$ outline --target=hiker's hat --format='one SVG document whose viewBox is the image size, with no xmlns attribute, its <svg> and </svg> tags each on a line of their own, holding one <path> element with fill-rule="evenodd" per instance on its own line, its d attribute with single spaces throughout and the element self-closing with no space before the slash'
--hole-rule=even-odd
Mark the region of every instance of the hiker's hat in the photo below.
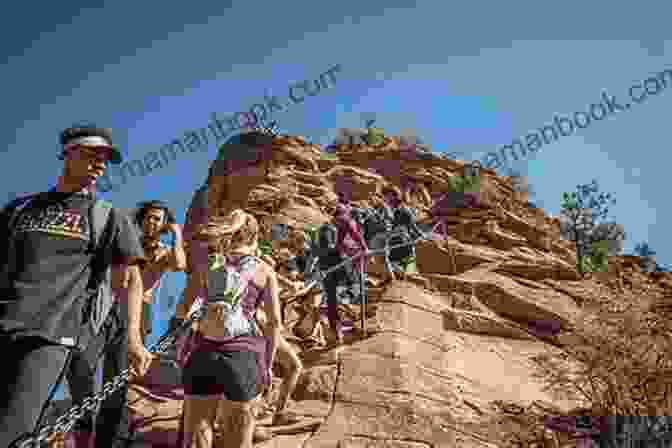
<svg viewBox="0 0 672 448">
<path fill-rule="evenodd" d="M 121 152 L 112 142 L 112 131 L 108 128 L 102 128 L 89 124 L 85 125 L 77 125 L 66 129 L 61 133 L 60 142 L 63 147 L 63 151 L 76 147 L 84 147 L 92 149 L 106 149 L 110 151 L 110 162 L 114 164 L 120 164 L 124 160 Z"/>
</svg>

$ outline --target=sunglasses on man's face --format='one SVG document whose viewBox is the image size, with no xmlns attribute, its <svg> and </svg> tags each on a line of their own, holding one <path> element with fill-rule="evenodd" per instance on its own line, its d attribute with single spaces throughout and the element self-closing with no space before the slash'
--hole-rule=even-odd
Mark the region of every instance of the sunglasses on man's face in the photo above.
<svg viewBox="0 0 672 448">
<path fill-rule="evenodd" d="M 76 148 L 79 150 L 79 158 L 91 161 L 96 160 L 103 163 L 108 163 L 112 156 L 112 152 L 109 148 L 103 147 L 90 147 L 80 146 Z"/>
</svg>

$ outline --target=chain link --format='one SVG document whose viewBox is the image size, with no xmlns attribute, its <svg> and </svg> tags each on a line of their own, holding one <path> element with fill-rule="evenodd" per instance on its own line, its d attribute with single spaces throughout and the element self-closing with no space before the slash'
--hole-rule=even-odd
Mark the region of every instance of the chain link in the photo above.
<svg viewBox="0 0 672 448">
<path fill-rule="evenodd" d="M 319 279 L 311 281 L 304 289 L 310 289 L 316 285 L 319 281 L 323 281 L 328 274 L 341 268 L 351 261 L 362 257 L 363 256 L 373 256 L 383 254 L 385 254 L 394 249 L 404 247 L 415 244 L 419 241 L 431 239 L 432 235 L 424 235 L 421 237 L 415 238 L 408 242 L 389 246 L 385 248 L 381 249 L 367 251 L 348 258 L 336 265 L 326 270 L 318 270 L 317 273 Z M 392 231 L 388 236 L 388 240 L 396 236 L 400 236 L 402 235 Z"/>
<path fill-rule="evenodd" d="M 126 369 L 104 385 L 101 391 L 87 398 L 82 403 L 72 407 L 57 419 L 54 424 L 44 426 L 38 431 L 36 436 L 29 435 L 20 441 L 16 447 L 19 448 L 37 448 L 47 441 L 56 433 L 68 433 L 80 419 L 90 413 L 94 412 L 98 406 L 116 392 L 125 387 L 129 380 L 130 376 L 130 370 Z M 192 309 L 187 319 L 177 328 L 164 334 L 156 344 L 148 350 L 153 353 L 163 353 L 177 340 L 178 334 L 184 331 L 193 323 L 201 319 L 205 313 L 205 309 L 203 307 L 196 309 Z"/>
<path fill-rule="evenodd" d="M 80 404 L 74 406 L 58 418 L 54 424 L 43 426 L 35 436 L 30 435 L 21 440 L 15 448 L 38 448 L 55 434 L 69 432 L 80 419 L 90 413 L 94 412 L 99 405 L 128 383 L 130 376 L 130 370 L 126 369 L 103 386 L 101 391 L 87 398 Z M 157 343 L 148 350 L 153 353 L 163 353 L 176 342 L 179 333 L 183 332 L 193 323 L 203 318 L 207 307 L 203 306 L 197 307 L 195 303 L 184 322 L 177 328 L 164 334 Z M 347 258 L 337 265 L 326 270 L 318 270 L 317 274 L 322 279 L 332 272 L 344 266 L 348 263 L 363 256 L 371 256 L 385 253 L 393 249 L 412 245 L 421 240 L 432 238 L 424 235 L 408 242 L 387 247 L 382 249 L 365 252 Z M 317 284 L 318 280 L 312 280 L 307 289 L 311 288 Z"/>
</svg>

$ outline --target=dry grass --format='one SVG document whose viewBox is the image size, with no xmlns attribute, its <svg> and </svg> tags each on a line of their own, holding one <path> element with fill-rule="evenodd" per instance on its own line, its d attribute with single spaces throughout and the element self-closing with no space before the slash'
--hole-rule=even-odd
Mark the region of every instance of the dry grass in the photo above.
<svg viewBox="0 0 672 448">
<path fill-rule="evenodd" d="M 574 332 L 580 343 L 564 347 L 561 355 L 542 355 L 537 357 L 538 374 L 546 383 L 549 391 L 586 403 L 584 415 L 606 417 L 599 446 L 629 446 L 617 441 L 622 437 L 632 440 L 641 440 L 642 446 L 672 446 L 672 422 L 667 422 L 668 429 L 655 428 L 661 423 L 657 416 L 672 416 L 672 321 L 644 302 L 621 305 L 618 310 L 606 304 L 589 314 L 581 321 L 576 323 Z M 666 445 L 653 442 L 662 438 L 664 433 L 668 441 Z"/>
<path fill-rule="evenodd" d="M 502 403 L 495 422 L 497 428 L 501 430 L 500 447 L 523 448 L 533 447 L 564 448 L 581 446 L 592 447 L 672 447 L 672 315 L 669 297 L 653 302 L 642 296 L 637 302 L 621 296 L 617 299 L 593 303 L 581 321 L 575 322 L 573 332 L 580 343 L 563 347 L 561 352 L 536 356 L 537 376 L 546 382 L 548 392 L 583 403 L 583 407 L 563 416 L 555 410 L 534 405 L 514 412 Z M 592 443 L 587 439 L 581 442 L 576 423 L 578 416 L 590 416 L 594 428 L 599 426 Z M 557 424 L 565 423 L 565 429 L 550 429 L 550 422 Z"/>
</svg>

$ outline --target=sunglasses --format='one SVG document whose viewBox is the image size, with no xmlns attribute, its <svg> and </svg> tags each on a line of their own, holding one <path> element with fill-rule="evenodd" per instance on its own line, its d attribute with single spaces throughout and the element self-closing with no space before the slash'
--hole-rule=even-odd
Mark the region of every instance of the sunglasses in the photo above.
<svg viewBox="0 0 672 448">
<path fill-rule="evenodd" d="M 75 146 L 67 151 L 77 151 L 80 157 L 86 159 L 91 160 L 95 159 L 101 162 L 109 163 L 112 156 L 112 150 L 106 147 L 99 147 L 79 146 Z"/>
</svg>

